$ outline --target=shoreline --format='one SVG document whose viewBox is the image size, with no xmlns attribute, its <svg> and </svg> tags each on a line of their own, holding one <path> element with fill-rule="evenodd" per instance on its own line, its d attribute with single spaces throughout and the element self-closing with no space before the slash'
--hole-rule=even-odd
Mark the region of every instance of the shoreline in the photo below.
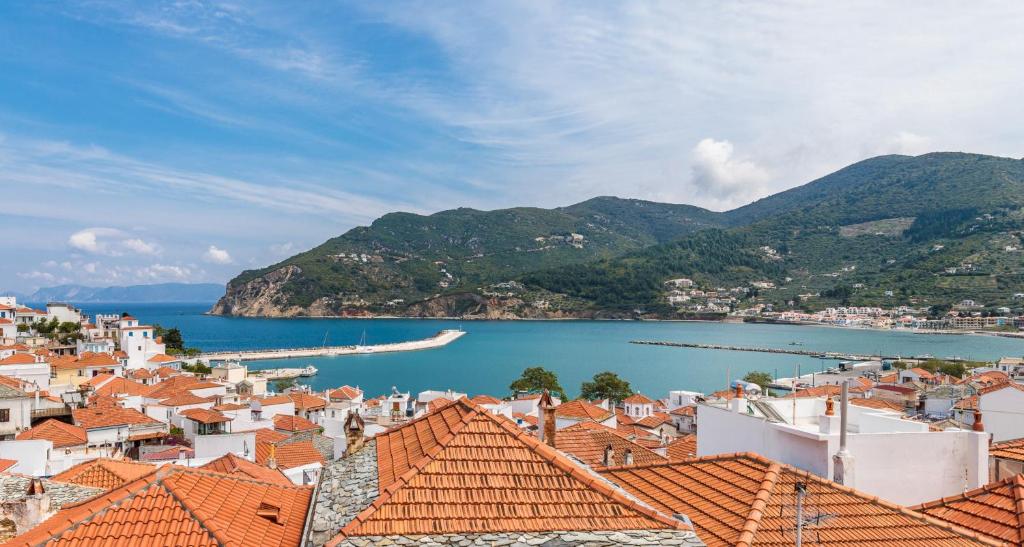
<svg viewBox="0 0 1024 547">
<path fill-rule="evenodd" d="M 233 351 L 224 351 L 204 353 L 185 360 L 193 363 L 203 359 L 208 362 L 219 361 L 258 361 L 280 359 L 358 355 L 365 355 L 426 350 L 444 347 L 464 336 L 466 332 L 462 330 L 446 329 L 429 338 L 372 345 L 326 346 L 318 348 L 280 348 Z"/>
</svg>

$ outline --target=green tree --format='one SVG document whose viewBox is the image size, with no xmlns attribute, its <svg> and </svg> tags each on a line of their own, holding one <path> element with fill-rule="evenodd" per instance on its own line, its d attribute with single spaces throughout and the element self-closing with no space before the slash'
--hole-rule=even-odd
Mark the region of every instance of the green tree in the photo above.
<svg viewBox="0 0 1024 547">
<path fill-rule="evenodd" d="M 207 375 L 212 373 L 212 368 L 206 364 L 200 361 L 197 361 L 196 364 L 192 365 L 186 363 L 182 365 L 182 369 L 196 374 L 202 374 Z"/>
<path fill-rule="evenodd" d="M 939 372 L 958 378 L 962 378 L 967 371 L 966 367 L 963 363 L 957 362 L 946 362 L 938 367 Z"/>
<path fill-rule="evenodd" d="M 273 385 L 275 393 L 281 393 L 287 389 L 295 386 L 298 384 L 294 378 L 286 378 L 284 379 L 280 379 L 275 381 Z"/>
<path fill-rule="evenodd" d="M 612 372 L 606 371 L 594 375 L 591 381 L 582 383 L 581 388 L 581 397 L 586 399 L 593 400 L 608 399 L 616 403 L 618 403 L 633 394 L 629 382 L 622 379 L 616 374 Z"/>
<path fill-rule="evenodd" d="M 766 393 L 769 385 L 773 382 L 773 378 L 771 374 L 761 371 L 752 371 L 743 376 L 743 381 L 756 384 L 762 389 L 762 392 Z"/>
<path fill-rule="evenodd" d="M 513 395 L 518 392 L 538 392 L 546 389 L 552 394 L 564 400 L 567 398 L 564 390 L 560 384 L 556 374 L 541 367 L 529 367 L 524 370 L 521 377 L 510 384 L 510 389 Z"/>
<path fill-rule="evenodd" d="M 17 326 L 17 332 L 22 333 L 28 332 L 30 329 L 30 325 L 26 323 L 19 323 Z"/>
</svg>

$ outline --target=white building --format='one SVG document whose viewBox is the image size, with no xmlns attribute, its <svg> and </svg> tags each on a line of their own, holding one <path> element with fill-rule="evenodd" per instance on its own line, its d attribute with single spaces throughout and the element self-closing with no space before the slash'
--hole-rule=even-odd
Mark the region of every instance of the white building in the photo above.
<svg viewBox="0 0 1024 547">
<path fill-rule="evenodd" d="M 120 323 L 120 348 L 128 355 L 126 368 L 131 369 L 145 368 L 154 369 L 169 364 L 159 359 L 151 362 L 157 355 L 165 355 L 166 347 L 162 342 L 158 342 L 154 337 L 153 326 L 139 325 L 138 320 L 130 316 L 125 316 Z"/>
<path fill-rule="evenodd" d="M 62 323 L 67 322 L 80 324 L 82 320 L 82 315 L 80 310 L 66 303 L 58 303 L 55 302 L 46 304 L 48 318 L 55 318 Z"/>
<path fill-rule="evenodd" d="M 0 440 L 13 440 L 17 434 L 31 427 L 31 415 L 33 398 L 24 392 L 8 385 L 0 384 Z"/>
<path fill-rule="evenodd" d="M 846 441 L 849 459 L 837 478 L 834 458 L 840 449 L 840 408 L 829 415 L 825 398 L 761 399 L 753 402 L 737 396 L 724 406 L 702 405 L 698 407 L 698 456 L 738 452 L 752 452 L 808 471 L 823 477 L 839 479 L 843 484 L 902 505 L 911 505 L 958 494 L 986 484 L 988 477 L 988 437 L 987 433 L 962 430 L 930 431 L 927 423 L 905 420 L 896 412 L 849 405 Z"/>
<path fill-rule="evenodd" d="M 954 418 L 969 427 L 973 427 L 975 418 L 975 410 L 980 411 L 984 424 L 984 430 L 991 435 L 993 443 L 1024 437 L 1024 420 L 1021 416 L 1024 411 L 1024 386 L 1012 381 L 979 389 L 977 394 L 963 400 L 954 407 Z"/>
</svg>

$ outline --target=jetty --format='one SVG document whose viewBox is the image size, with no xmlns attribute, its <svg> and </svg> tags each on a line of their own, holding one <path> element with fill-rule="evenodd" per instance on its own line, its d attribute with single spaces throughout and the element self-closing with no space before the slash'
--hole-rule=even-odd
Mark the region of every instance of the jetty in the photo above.
<svg viewBox="0 0 1024 547">
<path fill-rule="evenodd" d="M 445 346 L 464 336 L 467 332 L 457 329 L 446 329 L 429 338 L 419 340 L 372 345 L 327 346 L 307 348 L 269 349 L 202 353 L 189 361 L 200 360 L 209 362 L 230 360 L 235 361 L 244 361 L 278 359 L 330 356 L 362 355 L 424 350 L 438 348 Z"/>
<path fill-rule="evenodd" d="M 825 352 L 793 348 L 789 349 L 785 348 L 754 347 L 711 344 L 687 343 L 666 341 L 632 340 L 632 344 L 661 346 L 698 349 L 706 349 L 765 353 L 798 355 L 824 359 L 852 361 L 887 360 L 914 359 L 924 359 L 935 358 L 931 356 L 922 356 L 916 357 L 912 356 L 884 355 L 861 355 L 848 353 L 828 351 Z M 944 360 L 957 361 L 963 358 L 952 357 Z"/>
<path fill-rule="evenodd" d="M 256 370 L 248 373 L 248 377 L 257 376 L 263 377 L 269 380 L 292 379 L 303 377 L 310 377 L 316 375 L 319 370 L 312 366 L 308 366 L 303 368 L 284 368 Z"/>
</svg>

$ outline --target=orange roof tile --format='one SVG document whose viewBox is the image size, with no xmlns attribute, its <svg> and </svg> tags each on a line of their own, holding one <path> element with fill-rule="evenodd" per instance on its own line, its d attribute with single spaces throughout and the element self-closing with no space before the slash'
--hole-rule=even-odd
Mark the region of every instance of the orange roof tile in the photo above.
<svg viewBox="0 0 1024 547">
<path fill-rule="evenodd" d="M 181 412 L 182 416 L 190 420 L 205 424 L 224 423 L 232 421 L 234 419 L 223 415 L 217 411 L 199 408 L 193 408 Z"/>
<path fill-rule="evenodd" d="M 66 546 L 99 545 L 114 547 L 146 545 L 230 546 L 257 545 L 264 547 L 279 547 L 300 545 L 313 488 L 265 482 L 207 470 L 193 469 L 170 465 L 114 490 L 73 506 L 67 506 L 32 530 L 12 540 L 11 545 L 31 545 Z"/>
<path fill-rule="evenodd" d="M 146 453 L 141 458 L 147 461 L 158 461 L 173 460 L 189 458 L 194 458 L 194 450 L 188 447 L 181 445 L 183 446 L 171 446 L 163 450 Z"/>
<path fill-rule="evenodd" d="M 318 451 L 310 440 L 304 440 L 285 444 L 267 443 L 256 443 L 256 461 L 262 465 L 268 465 L 271 454 L 273 452 L 277 467 L 281 469 L 289 469 L 315 463 L 325 464 L 325 461 L 322 454 Z"/>
<path fill-rule="evenodd" d="M 195 395 L 188 391 L 182 391 L 167 399 L 161 400 L 159 404 L 163 406 L 174 407 L 210 403 L 217 399 L 214 397 L 200 397 Z"/>
<path fill-rule="evenodd" d="M 148 363 L 161 363 L 176 362 L 181 360 L 175 357 L 170 356 L 165 354 L 156 354 L 147 360 Z"/>
<path fill-rule="evenodd" d="M 289 486 L 293 484 L 279 469 L 272 469 L 251 461 L 247 460 L 232 453 L 228 453 L 203 465 L 199 469 L 205 469 L 231 475 L 246 477 L 265 482 Z"/>
<path fill-rule="evenodd" d="M 1014 545 L 1024 545 L 1024 474 L 1011 477 L 956 496 L 949 497 L 926 503 L 912 508 L 923 513 L 998 541 Z"/>
<path fill-rule="evenodd" d="M 168 378 L 177 375 L 181 375 L 180 371 L 168 366 L 161 366 L 154 370 L 153 373 L 158 376 L 162 378 Z"/>
<path fill-rule="evenodd" d="M 147 386 L 122 377 L 115 377 L 95 390 L 97 395 L 111 395 L 120 394 L 145 396 L 154 390 L 154 386 Z"/>
<path fill-rule="evenodd" d="M 623 403 L 634 404 L 652 404 L 655 402 L 653 400 L 640 393 L 636 393 L 622 400 Z"/>
<path fill-rule="evenodd" d="M 20 379 L 7 376 L 0 375 L 0 384 L 19 390 L 24 391 L 29 387 L 28 383 Z"/>
<path fill-rule="evenodd" d="M 275 415 L 273 419 L 275 429 L 294 432 L 299 431 L 305 431 L 319 429 L 320 426 L 306 419 L 299 416 L 283 415 Z"/>
<path fill-rule="evenodd" d="M 898 380 L 898 373 L 893 373 L 885 375 L 879 377 L 879 383 L 896 383 Z"/>
<path fill-rule="evenodd" d="M 978 407 L 978 395 L 973 395 L 963 398 L 956 402 L 953 406 L 954 409 L 965 410 L 976 410 Z"/>
<path fill-rule="evenodd" d="M 504 417 L 493 415 L 463 398 L 447 407 L 376 436 L 380 497 L 348 523 L 328 545 L 335 545 L 348 536 L 480 533 L 512 531 L 526 532 L 588 530 L 689 529 L 680 522 L 652 510 L 600 480 L 567 457 L 524 432 Z"/>
<path fill-rule="evenodd" d="M 828 517 L 816 522 L 813 518 L 803 525 L 804 541 L 818 544 L 885 545 L 964 545 L 990 543 L 979 536 L 786 465 L 774 462 L 753 454 L 726 454 L 673 463 L 600 469 L 601 474 L 657 509 L 669 514 L 685 514 L 689 516 L 699 536 L 708 546 L 793 545 L 795 541 L 795 509 L 794 486 L 798 481 L 806 484 L 805 507 Z"/>
<path fill-rule="evenodd" d="M 555 412 L 556 417 L 560 418 L 580 420 L 589 420 L 599 422 L 604 421 L 613 416 L 612 412 L 582 400 L 574 400 L 560 405 L 556 407 Z"/>
<path fill-rule="evenodd" d="M 501 400 L 489 395 L 484 394 L 480 394 L 475 396 L 470 400 L 475 404 L 480 405 L 499 405 L 503 402 Z"/>
<path fill-rule="evenodd" d="M 613 460 L 611 465 L 623 464 L 627 449 L 632 454 L 633 462 L 637 464 L 650 463 L 657 463 L 667 461 L 664 457 L 643 446 L 628 440 L 614 429 L 590 422 L 583 422 L 557 431 L 556 438 L 556 448 L 575 457 L 590 466 L 594 467 L 606 465 L 604 459 L 606 448 L 611 445 L 613 452 Z"/>
<path fill-rule="evenodd" d="M 332 400 L 352 400 L 357 398 L 363 394 L 362 390 L 345 385 L 337 389 L 330 392 L 328 396 Z"/>
<path fill-rule="evenodd" d="M 51 418 L 18 434 L 15 440 L 50 440 L 55 448 L 62 448 L 87 444 L 87 431 L 83 428 L 66 423 Z"/>
<path fill-rule="evenodd" d="M 691 405 L 687 406 L 678 407 L 670 412 L 671 415 L 682 416 L 696 416 L 696 405 Z"/>
<path fill-rule="evenodd" d="M 83 383 L 83 385 L 94 387 L 102 384 L 116 377 L 112 374 L 108 373 L 102 373 L 94 376 Z"/>
<path fill-rule="evenodd" d="M 0 365 L 15 365 L 34 364 L 37 362 L 35 356 L 31 354 L 21 353 L 15 353 L 3 359 L 0 359 Z"/>
<path fill-rule="evenodd" d="M 992 444 L 989 449 L 989 456 L 996 458 L 1024 462 L 1024 439 L 1016 439 Z"/>
<path fill-rule="evenodd" d="M 931 379 L 935 377 L 931 372 L 919 367 L 915 367 L 908 370 L 909 372 L 913 372 L 922 378 L 927 379 Z"/>
<path fill-rule="evenodd" d="M 648 429 L 653 429 L 659 427 L 669 421 L 670 417 L 664 413 L 656 413 L 636 421 L 634 425 Z"/>
<path fill-rule="evenodd" d="M 259 429 L 253 430 L 255 435 L 255 441 L 258 443 L 276 443 L 290 438 L 289 435 L 267 428 L 261 428 Z"/>
<path fill-rule="evenodd" d="M 670 460 L 680 460 L 694 458 L 697 454 L 697 434 L 689 434 L 678 438 L 667 445 L 667 455 Z"/>
<path fill-rule="evenodd" d="M 539 426 L 539 419 L 537 416 L 524 414 L 524 413 L 517 412 L 512 414 L 512 418 L 516 420 L 520 420 L 529 425 L 535 427 Z"/>
<path fill-rule="evenodd" d="M 159 424 L 160 422 L 134 409 L 115 406 L 104 406 L 75 409 L 71 411 L 76 424 L 87 429 L 92 429 L 124 425 Z"/>
<path fill-rule="evenodd" d="M 327 403 L 324 399 L 305 393 L 290 393 L 289 397 L 293 402 L 297 410 L 315 410 L 325 408 Z"/>
<path fill-rule="evenodd" d="M 70 483 L 93 487 L 108 489 L 116 488 L 150 473 L 156 468 L 153 464 L 144 463 L 127 460 L 119 460 L 100 458 L 76 465 L 52 477 L 54 481 Z"/>
<path fill-rule="evenodd" d="M 856 406 L 870 408 L 891 410 L 901 412 L 901 413 L 905 411 L 904 405 L 896 401 L 874 398 L 853 398 L 848 400 L 850 404 Z"/>
<path fill-rule="evenodd" d="M 78 366 L 83 367 L 95 367 L 99 366 L 108 367 L 118 366 L 121 364 L 109 354 L 100 352 L 84 352 L 78 359 Z"/>
<path fill-rule="evenodd" d="M 166 379 L 157 384 L 153 390 L 149 393 L 148 397 L 155 399 L 166 399 L 174 396 L 186 391 L 193 385 L 200 382 L 194 377 L 186 375 L 178 375 Z"/>
<path fill-rule="evenodd" d="M 443 397 L 438 397 L 430 401 L 427 405 L 427 412 L 435 412 L 453 402 L 453 400 L 442 396 Z"/>
<path fill-rule="evenodd" d="M 0 459 L 0 473 L 6 472 L 9 469 L 18 464 L 18 460 L 4 459 Z"/>
<path fill-rule="evenodd" d="M 261 406 L 268 406 L 292 403 L 293 405 L 294 403 L 290 397 L 286 395 L 277 395 L 275 396 L 271 396 L 257 397 L 253 399 L 260 402 Z"/>
<path fill-rule="evenodd" d="M 150 379 L 155 375 L 147 369 L 143 368 L 131 370 L 127 373 L 130 378 L 139 379 Z"/>
</svg>

